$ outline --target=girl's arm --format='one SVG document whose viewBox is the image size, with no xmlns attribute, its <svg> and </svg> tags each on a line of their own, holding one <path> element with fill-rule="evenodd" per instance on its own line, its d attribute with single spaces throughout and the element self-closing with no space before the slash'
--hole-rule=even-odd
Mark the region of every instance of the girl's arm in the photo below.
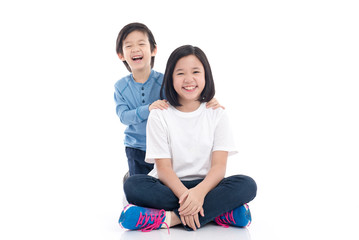
<svg viewBox="0 0 359 240">
<path fill-rule="evenodd" d="M 212 154 L 212 163 L 211 168 L 204 180 L 199 184 L 195 187 L 185 192 L 180 198 L 180 203 L 184 202 L 179 209 L 180 215 L 192 215 L 196 214 L 201 211 L 201 215 L 203 215 L 203 210 L 202 208 L 205 196 L 214 188 L 215 188 L 224 177 L 225 176 L 228 153 L 227 151 L 214 151 Z"/>
<path fill-rule="evenodd" d="M 156 159 L 156 166 L 159 179 L 163 184 L 170 188 L 175 195 L 179 198 L 182 194 L 188 190 L 182 183 L 178 177 L 173 170 L 171 160 L 172 159 Z"/>
<path fill-rule="evenodd" d="M 172 166 L 171 159 L 156 159 L 156 166 L 159 179 L 163 184 L 170 188 L 175 195 L 179 198 L 186 192 L 189 190 L 182 184 L 182 183 L 173 170 Z M 186 216 L 181 216 L 181 221 L 184 225 L 188 225 L 190 227 L 194 230 L 196 230 L 196 227 L 200 228 L 200 225 L 198 215 L 190 215 Z M 182 206 L 182 204 L 179 205 Z"/>
</svg>

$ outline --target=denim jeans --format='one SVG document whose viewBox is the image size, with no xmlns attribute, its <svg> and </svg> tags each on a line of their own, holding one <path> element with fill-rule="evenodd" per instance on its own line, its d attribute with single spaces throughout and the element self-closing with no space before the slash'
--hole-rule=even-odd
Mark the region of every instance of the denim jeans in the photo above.
<svg viewBox="0 0 359 240">
<path fill-rule="evenodd" d="M 205 217 L 199 216 L 200 225 L 203 226 L 207 223 L 212 221 L 218 216 L 233 209 L 251 201 L 255 198 L 257 189 L 255 181 L 250 177 L 242 175 L 236 175 L 225 178 L 213 189 L 205 197 L 203 206 Z M 168 187 L 163 184 L 160 180 L 147 175 L 135 175 L 128 178 L 124 185 L 124 192 L 129 203 L 143 207 L 159 209 L 163 209 L 166 211 L 174 211 L 179 218 L 178 208 L 180 207 L 178 202 L 179 200 Z M 189 189 L 194 187 L 204 179 L 188 181 L 182 181 L 183 184 Z M 186 226 L 186 230 L 192 230 Z"/>
<path fill-rule="evenodd" d="M 150 164 L 145 162 L 145 158 L 146 152 L 141 150 L 129 147 L 126 147 L 125 152 L 126 150 L 126 154 L 128 161 L 129 171 L 129 175 L 131 176 L 137 174 L 147 174 L 153 169 L 154 165 L 155 164 Z"/>
</svg>

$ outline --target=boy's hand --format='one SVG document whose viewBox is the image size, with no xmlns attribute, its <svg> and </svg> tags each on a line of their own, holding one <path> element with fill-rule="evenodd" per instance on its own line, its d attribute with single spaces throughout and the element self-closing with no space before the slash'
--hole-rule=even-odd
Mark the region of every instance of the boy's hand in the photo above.
<svg viewBox="0 0 359 240">
<path fill-rule="evenodd" d="M 156 101 L 151 104 L 150 103 L 149 110 L 150 111 L 154 109 L 159 109 L 163 110 L 167 109 L 169 105 L 168 106 L 167 100 L 158 100 Z"/>
<path fill-rule="evenodd" d="M 212 100 L 206 103 L 206 107 L 209 108 L 211 108 L 216 109 L 220 107 L 224 109 L 226 108 L 222 106 L 221 106 L 217 100 L 218 99 L 214 98 Z"/>
</svg>

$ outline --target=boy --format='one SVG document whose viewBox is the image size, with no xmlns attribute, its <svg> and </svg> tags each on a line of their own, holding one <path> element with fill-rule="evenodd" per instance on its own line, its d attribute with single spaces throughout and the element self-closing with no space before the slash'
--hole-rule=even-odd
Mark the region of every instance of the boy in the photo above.
<svg viewBox="0 0 359 240">
<path fill-rule="evenodd" d="M 136 174 L 148 174 L 153 168 L 153 164 L 149 164 L 144 161 L 146 152 L 146 125 L 149 114 L 152 109 L 167 109 L 168 105 L 166 100 L 160 100 L 160 91 L 163 79 L 163 74 L 152 70 L 157 50 L 157 46 L 152 32 L 143 23 L 131 23 L 123 27 L 118 36 L 116 43 L 116 52 L 119 57 L 131 74 L 123 78 L 116 82 L 114 97 L 116 105 L 116 112 L 122 123 L 128 126 L 125 131 L 125 143 L 129 169 L 129 176 Z M 216 108 L 221 107 L 214 98 L 206 106 Z M 128 175 L 126 174 L 124 181 Z"/>
</svg>

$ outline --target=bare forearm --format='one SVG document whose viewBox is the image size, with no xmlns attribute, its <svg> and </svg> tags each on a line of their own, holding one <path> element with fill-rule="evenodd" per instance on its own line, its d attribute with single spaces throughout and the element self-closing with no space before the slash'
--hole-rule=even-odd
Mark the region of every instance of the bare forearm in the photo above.
<svg viewBox="0 0 359 240">
<path fill-rule="evenodd" d="M 183 184 L 172 169 L 173 168 L 167 167 L 157 167 L 158 175 L 161 182 L 171 189 L 174 194 L 179 198 L 184 192 L 188 190 Z"/>
<path fill-rule="evenodd" d="M 215 166 L 214 168 L 213 166 L 203 181 L 195 187 L 197 188 L 205 195 L 219 184 L 220 181 L 224 178 L 225 174 L 225 168 L 223 168 L 219 166 Z"/>
<path fill-rule="evenodd" d="M 218 151 L 213 153 L 212 160 L 212 165 L 210 170 L 205 178 L 201 183 L 196 186 L 201 192 L 202 194 L 207 195 L 207 193 L 217 186 L 222 179 L 224 178 L 226 170 L 226 165 L 228 154 L 229 153 L 225 152 Z"/>
</svg>

